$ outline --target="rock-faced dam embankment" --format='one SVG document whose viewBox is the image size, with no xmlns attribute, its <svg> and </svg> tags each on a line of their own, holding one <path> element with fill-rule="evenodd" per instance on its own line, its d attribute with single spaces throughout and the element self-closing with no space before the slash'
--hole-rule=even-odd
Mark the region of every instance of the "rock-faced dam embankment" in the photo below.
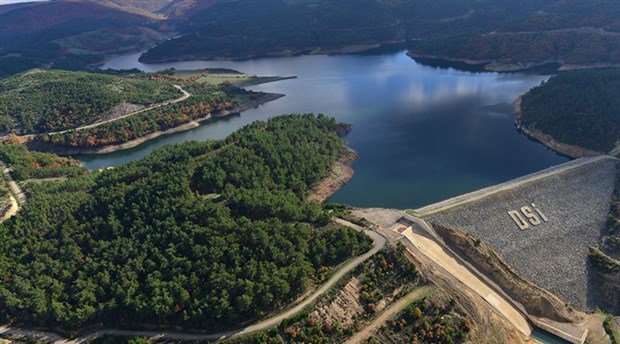
<svg viewBox="0 0 620 344">
<path fill-rule="evenodd" d="M 534 174 L 415 210 L 418 215 L 430 223 L 465 230 L 496 249 L 515 268 L 527 279 L 552 292 L 579 309 L 592 309 L 598 306 L 600 300 L 592 285 L 588 263 L 588 247 L 597 245 L 605 226 L 616 175 L 618 171 L 618 160 L 610 157 L 595 157 L 575 160 Z"/>
</svg>

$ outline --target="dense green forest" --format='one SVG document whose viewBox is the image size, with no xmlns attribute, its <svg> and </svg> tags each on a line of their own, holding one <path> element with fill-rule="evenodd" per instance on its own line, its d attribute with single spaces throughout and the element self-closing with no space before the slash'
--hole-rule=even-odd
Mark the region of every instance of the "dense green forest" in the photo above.
<svg viewBox="0 0 620 344">
<path fill-rule="evenodd" d="M 553 32 L 502 33 L 441 38 L 417 42 L 410 53 L 413 56 L 432 56 L 479 61 L 488 63 L 487 68 L 494 70 L 519 70 L 549 64 L 559 63 L 577 65 L 589 65 L 594 63 L 605 64 L 620 64 L 620 35 L 610 35 L 598 34 L 594 31 L 584 30 Z"/>
<path fill-rule="evenodd" d="M 64 130 L 95 122 L 105 118 L 113 107 L 123 103 L 129 103 L 144 106 L 178 98 L 182 95 L 171 83 L 159 82 L 142 77 L 118 76 L 95 73 L 41 70 L 36 69 L 0 80 L 0 131 L 23 134 Z"/>
<path fill-rule="evenodd" d="M 37 67 L 41 67 L 72 70 L 85 69 L 90 65 L 104 61 L 107 56 L 133 49 L 145 48 L 159 40 L 166 31 L 153 16 L 147 13 L 109 5 L 106 0 L 86 1 L 43 1 L 36 4 L 26 4 L 2 5 L 0 12 L 0 70 L 0 76 L 6 76 Z M 128 4 L 127 0 L 122 2 Z"/>
<path fill-rule="evenodd" d="M 541 6 L 532 2 L 508 3 L 504 1 L 474 2 L 463 0 L 417 1 L 349 0 L 335 2 L 327 0 L 310 1 L 269 0 L 260 2 L 252 1 L 241 1 L 225 2 L 187 13 L 186 18 L 177 21 L 177 27 L 184 35 L 161 43 L 144 54 L 140 59 L 146 62 L 165 60 L 188 56 L 239 58 L 253 56 L 310 52 L 317 50 L 328 51 L 354 45 L 368 45 L 447 35 L 493 29 L 501 24 L 506 17 L 526 14 Z"/>
<path fill-rule="evenodd" d="M 532 89 L 522 97 L 521 108 L 522 115 L 518 119 L 519 123 L 529 129 L 537 129 L 562 142 L 583 147 L 602 152 L 608 152 L 614 149 L 620 138 L 620 73 L 620 69 L 596 69 L 594 70 L 580 70 L 564 72 L 552 77 L 545 83 Z"/>
<path fill-rule="evenodd" d="M 76 70 L 84 69 L 103 61 L 111 55 L 153 47 L 141 57 L 145 62 L 197 58 L 242 58 L 256 56 L 307 53 L 349 52 L 377 45 L 398 42 L 418 42 L 412 47 L 415 54 L 438 55 L 468 59 L 500 59 L 503 63 L 546 62 L 535 58 L 540 56 L 565 63 L 618 63 L 618 32 L 620 28 L 620 4 L 613 0 L 582 1 L 578 0 L 475 1 L 465 0 L 343 0 L 335 2 L 330 0 L 221 0 L 205 1 L 183 0 L 131 1 L 106 0 L 86 1 L 57 0 L 34 5 L 14 7 L 0 12 L 0 77 L 36 67 Z M 180 34 L 168 40 L 172 32 Z"/>
<path fill-rule="evenodd" d="M 35 179 L 74 176 L 78 176 L 87 173 L 86 168 L 82 167 L 78 161 L 72 159 L 60 157 L 52 154 L 32 151 L 19 144 L 4 142 L 0 144 L 0 160 L 12 169 L 11 176 L 14 180 L 19 181 L 35 178 Z"/>
<path fill-rule="evenodd" d="M 620 5 L 617 1 L 607 0 L 585 2 L 577 0 L 559 1 L 553 0 L 531 1 L 420 1 L 348 0 L 335 2 L 326 0 L 301 1 L 285 0 L 269 0 L 260 2 L 250 1 L 223 2 L 206 7 L 196 6 L 196 11 L 188 11 L 183 18 L 176 18 L 176 27 L 183 35 L 160 43 L 142 56 L 141 60 L 147 62 L 195 58 L 242 58 L 255 56 L 340 51 L 350 51 L 371 45 L 409 41 L 414 54 L 453 57 L 466 59 L 499 60 L 505 63 L 531 63 L 540 64 L 555 60 L 566 64 L 620 63 L 620 39 L 617 33 L 620 29 Z"/>
<path fill-rule="evenodd" d="M 335 120 L 322 115 L 284 115 L 249 125 L 221 141 L 193 142 L 163 147 L 143 159 L 112 169 L 69 178 L 64 181 L 28 185 L 28 201 L 15 217 L 0 226 L 0 322 L 71 328 L 97 323 L 128 326 L 147 323 L 156 325 L 206 329 L 226 326 L 258 317 L 290 302 L 323 276 L 320 272 L 368 249 L 371 241 L 361 233 L 331 223 L 329 214 L 318 204 L 306 201 L 311 185 L 324 177 L 344 146 L 337 133 L 340 126 Z"/>
</svg>

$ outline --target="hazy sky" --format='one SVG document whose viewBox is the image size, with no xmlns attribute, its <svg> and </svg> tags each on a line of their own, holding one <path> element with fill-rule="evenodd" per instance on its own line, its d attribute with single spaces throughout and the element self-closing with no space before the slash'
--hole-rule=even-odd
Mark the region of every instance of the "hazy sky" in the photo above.
<svg viewBox="0 0 620 344">
<path fill-rule="evenodd" d="M 33 2 L 33 0 L 0 0 L 0 5 L 3 5 L 17 3 L 29 2 Z M 39 1 L 48 1 L 46 0 L 36 0 Z"/>
</svg>

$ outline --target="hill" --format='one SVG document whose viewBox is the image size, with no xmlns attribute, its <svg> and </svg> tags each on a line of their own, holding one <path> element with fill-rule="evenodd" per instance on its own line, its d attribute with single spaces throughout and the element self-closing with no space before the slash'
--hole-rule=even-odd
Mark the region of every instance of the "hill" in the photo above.
<svg viewBox="0 0 620 344">
<path fill-rule="evenodd" d="M 618 96 L 620 92 L 620 69 L 592 69 L 563 72 L 550 78 L 546 83 L 532 89 L 521 97 L 520 111 L 521 115 L 517 118 L 518 125 L 530 132 L 539 131 L 550 136 L 554 139 L 563 143 L 580 146 L 592 150 L 602 152 L 609 152 L 615 149 L 620 141 L 620 100 Z"/>
<path fill-rule="evenodd" d="M 32 70 L 4 79 L 0 79 L 0 131 L 23 134 L 40 133 L 70 129 L 115 116 L 126 108 L 138 108 L 178 98 L 182 95 L 171 83 L 150 80 L 139 74 L 128 76 L 119 76 L 94 73 L 61 71 Z"/>
<path fill-rule="evenodd" d="M 182 35 L 159 44 L 140 57 L 143 62 L 156 62 L 183 59 L 203 58 L 209 59 L 318 53 L 353 52 L 389 43 L 412 41 L 412 55 L 489 63 L 488 69 L 503 70 L 517 70 L 550 63 L 571 65 L 620 64 L 620 32 L 620 4 L 610 0 L 593 2 L 548 0 L 523 2 L 489 1 L 480 2 L 464 1 L 387 1 L 383 0 L 343 1 L 335 2 L 324 0 L 309 1 L 273 0 L 259 2 L 238 0 L 224 1 L 194 2 L 189 0 L 171 3 L 169 7 L 184 8 L 181 15 L 169 16 Z"/>
<path fill-rule="evenodd" d="M 494 6 L 498 13 L 490 15 L 479 15 L 478 9 L 485 6 L 467 1 L 385 1 L 381 0 L 345 1 L 336 2 L 324 0 L 312 1 L 271 0 L 262 2 L 246 1 L 233 1 L 211 2 L 209 6 L 193 4 L 192 10 L 186 10 L 184 17 L 177 20 L 177 29 L 186 34 L 162 43 L 142 56 L 142 60 L 147 62 L 189 57 L 214 58 L 238 58 L 255 56 L 318 52 L 327 52 L 344 49 L 362 49 L 382 43 L 407 40 L 416 37 L 426 37 L 444 34 L 455 31 L 464 32 L 493 27 L 503 15 L 507 15 L 510 11 L 521 12 L 521 6 Z M 185 6 L 192 6 L 191 2 L 180 2 Z M 458 17 L 463 17 L 459 20 L 449 20 Z"/>
<path fill-rule="evenodd" d="M 330 223 L 330 215 L 317 203 L 305 201 L 311 185 L 325 177 L 344 145 L 337 134 L 340 125 L 328 117 L 308 114 L 283 116 L 249 125 L 221 141 L 193 142 L 165 147 L 140 160 L 104 172 L 69 178 L 64 181 L 33 185 L 28 188 L 29 200 L 14 218 L 0 225 L 0 301 L 0 322 L 69 329 L 94 324 L 132 326 L 146 325 L 171 326 L 208 330 L 253 319 L 289 303 L 323 278 L 330 269 L 352 255 L 357 255 L 371 245 L 362 233 Z"/>
<path fill-rule="evenodd" d="M 326 0 L 210 0 L 206 1 L 186 0 L 125 1 L 111 0 L 58 0 L 33 5 L 4 7 L 0 12 L 0 75 L 6 75 L 36 67 L 48 66 L 64 69 L 83 69 L 102 61 L 108 56 L 152 47 L 140 59 L 145 62 L 157 62 L 184 59 L 235 59 L 259 56 L 346 53 L 369 49 L 382 44 L 410 42 L 413 56 L 489 64 L 486 68 L 494 70 L 519 70 L 552 63 L 567 66 L 620 65 L 620 4 L 612 0 L 589 1 L 569 0 L 551 0 L 512 2 L 498 0 L 480 1 L 456 0 L 427 1 L 385 0 L 346 0 L 337 2 Z"/>
<path fill-rule="evenodd" d="M 7 132 L 29 135 L 20 136 L 31 148 L 67 154 L 81 154 L 107 152 L 130 148 L 155 137 L 196 127 L 198 123 L 217 115 L 221 116 L 239 112 L 282 97 L 282 94 L 247 91 L 239 86 L 275 81 L 284 78 L 271 76 L 261 77 L 224 69 L 207 69 L 194 71 L 177 71 L 171 70 L 155 73 L 144 73 L 137 71 L 110 71 L 98 73 L 32 70 L 0 81 L 0 120 L 1 128 Z"/>
<path fill-rule="evenodd" d="M 503 71 L 526 69 L 548 64 L 562 65 L 569 69 L 575 66 L 612 65 L 620 65 L 620 4 L 614 1 L 605 0 L 593 2 L 571 0 L 565 1 L 540 2 L 530 12 L 520 16 L 508 17 L 506 21 L 491 30 L 469 33 L 460 33 L 447 37 L 441 37 L 418 42 L 409 53 L 413 56 L 430 56 L 452 60 L 464 61 L 475 64 L 487 63 L 487 69 Z"/>
<path fill-rule="evenodd" d="M 101 62 L 107 55 L 149 46 L 163 37 L 158 24 L 158 16 L 143 9 L 117 5 L 109 1 L 86 1 L 62 0 L 60 1 L 41 2 L 4 11 L 0 15 L 0 76 L 11 74 L 35 67 L 48 66 L 65 69 L 82 69 L 91 64 Z"/>
</svg>

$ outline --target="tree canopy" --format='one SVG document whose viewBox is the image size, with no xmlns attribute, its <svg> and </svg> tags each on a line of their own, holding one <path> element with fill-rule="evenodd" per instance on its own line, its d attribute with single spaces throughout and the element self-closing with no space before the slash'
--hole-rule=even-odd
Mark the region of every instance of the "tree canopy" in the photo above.
<svg viewBox="0 0 620 344">
<path fill-rule="evenodd" d="M 56 131 L 78 127 L 106 118 L 115 106 L 126 103 L 144 106 L 181 97 L 181 93 L 168 82 L 160 82 L 143 78 L 125 77 L 94 73 L 35 69 L 7 78 L 0 80 L 0 131 L 8 132 L 13 131 L 21 134 Z"/>
<path fill-rule="evenodd" d="M 620 73 L 620 69 L 595 69 L 593 70 L 579 70 L 564 72 L 552 77 L 545 83 L 532 89 L 522 97 L 520 122 L 526 127 L 532 129 L 538 129 L 562 142 L 580 146 L 602 152 L 608 152 L 614 149 L 620 138 Z"/>
<path fill-rule="evenodd" d="M 174 325 L 206 329 L 229 325 L 255 318 L 290 302 L 318 280 L 318 272 L 368 249 L 371 242 L 363 234 L 331 223 L 329 215 L 317 204 L 305 200 L 311 186 L 325 176 L 344 145 L 336 133 L 338 124 L 327 116 L 307 114 L 282 116 L 249 125 L 221 141 L 192 142 L 164 147 L 140 160 L 112 169 L 69 178 L 63 182 L 28 185 L 28 201 L 17 215 L 0 226 L 0 321 L 73 328 L 95 323 L 131 325 L 135 324 Z"/>
</svg>

